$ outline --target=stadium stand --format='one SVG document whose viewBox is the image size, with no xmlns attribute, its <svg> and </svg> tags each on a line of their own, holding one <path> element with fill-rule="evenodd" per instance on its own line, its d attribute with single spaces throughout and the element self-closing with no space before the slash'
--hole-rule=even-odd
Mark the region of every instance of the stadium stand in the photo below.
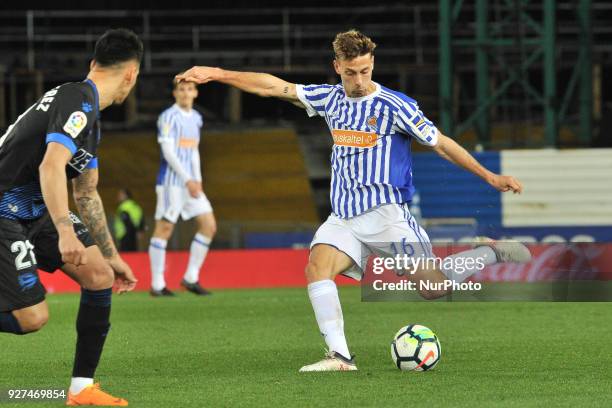
<svg viewBox="0 0 612 408">
<path fill-rule="evenodd" d="M 205 190 L 215 209 L 215 214 L 221 227 L 218 240 L 229 242 L 234 246 L 241 244 L 245 233 L 257 231 L 277 243 L 280 235 L 296 229 L 312 230 L 319 219 L 313 198 L 303 157 L 295 132 L 289 129 L 260 129 L 247 131 L 221 132 L 205 132 L 201 146 Z M 106 134 L 100 148 L 100 169 L 104 182 L 99 189 L 104 201 L 111 208 L 116 199 L 117 189 L 124 187 L 129 188 L 147 215 L 149 226 L 155 209 L 155 193 L 154 189 L 160 154 L 154 130 L 147 132 L 110 132 Z M 305 241 L 309 239 L 307 233 L 306 237 L 281 235 L 281 242 Z M 189 237 L 190 231 L 180 231 L 178 240 Z"/>
</svg>

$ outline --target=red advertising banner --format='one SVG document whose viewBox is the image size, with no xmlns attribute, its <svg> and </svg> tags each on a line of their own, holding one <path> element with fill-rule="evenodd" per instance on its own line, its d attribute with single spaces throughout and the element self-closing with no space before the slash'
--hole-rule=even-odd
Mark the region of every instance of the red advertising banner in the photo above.
<svg viewBox="0 0 612 408">
<path fill-rule="evenodd" d="M 508 282 L 513 281 L 528 282 L 543 281 L 566 280 L 612 280 L 612 244 L 606 243 L 570 243 L 568 244 L 543 244 L 528 246 L 533 256 L 532 261 L 526 264 L 516 264 L 506 263 L 491 265 L 475 276 L 475 280 L 491 282 L 500 281 Z"/>
<path fill-rule="evenodd" d="M 304 269 L 308 260 L 309 251 L 304 249 L 300 250 L 286 249 L 258 250 L 213 250 L 209 252 L 201 272 L 201 284 L 207 288 L 240 288 L 305 287 L 307 283 L 304 274 Z M 173 252 L 169 251 L 166 256 L 166 281 L 169 289 L 177 289 L 187 266 L 189 252 Z M 139 281 L 135 290 L 149 290 L 151 277 L 148 253 L 125 253 L 121 255 L 132 268 Z M 77 284 L 60 271 L 50 274 L 40 271 L 42 281 L 49 293 L 66 292 L 76 292 L 80 290 Z M 340 284 L 358 284 L 349 278 L 341 277 L 336 281 Z"/>
<path fill-rule="evenodd" d="M 259 288 L 282 287 L 306 287 L 304 272 L 308 259 L 309 250 L 278 249 L 270 250 L 214 250 L 209 253 L 201 273 L 201 283 L 206 288 Z M 537 244 L 529 246 L 534 260 L 525 264 L 498 264 L 489 266 L 475 276 L 473 280 L 490 282 L 501 281 L 508 282 L 547 281 L 559 279 L 589 279 L 612 280 L 612 244 L 586 243 L 577 244 Z M 167 266 L 166 279 L 169 289 L 177 289 L 188 262 L 188 252 L 168 252 L 166 259 Z M 147 253 L 124 253 L 123 258 L 130 264 L 139 280 L 136 290 L 148 290 L 150 286 L 150 272 L 149 259 Z M 79 291 L 78 285 L 59 271 L 53 274 L 40 272 L 42 282 L 50 293 Z M 453 244 L 446 246 L 435 246 L 434 251 L 437 257 L 442 257 L 470 248 Z M 347 277 L 338 277 L 337 281 L 338 285 L 358 284 Z"/>
<path fill-rule="evenodd" d="M 612 280 L 612 243 L 557 243 L 553 244 L 533 244 L 527 245 L 533 257 L 530 262 L 522 264 L 512 263 L 501 263 L 487 266 L 483 270 L 474 276 L 472 280 L 487 282 L 503 281 L 510 282 L 548 281 L 562 279 L 585 280 Z M 434 252 L 437 257 L 443 258 L 449 255 L 470 249 L 470 246 L 454 244 L 434 246 Z"/>
</svg>

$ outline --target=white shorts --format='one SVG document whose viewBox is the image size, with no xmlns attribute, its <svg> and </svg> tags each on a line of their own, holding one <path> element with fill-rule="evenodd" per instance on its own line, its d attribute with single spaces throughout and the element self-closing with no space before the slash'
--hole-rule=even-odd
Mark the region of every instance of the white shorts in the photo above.
<svg viewBox="0 0 612 408">
<path fill-rule="evenodd" d="M 416 257 L 422 256 L 427 257 L 433 256 L 431 245 L 428 235 L 418 224 L 408 210 L 408 203 L 403 204 L 387 204 L 376 207 L 355 217 L 347 219 L 342 219 L 332 214 L 328 218 L 318 229 L 310 246 L 311 250 L 316 244 L 326 244 L 334 247 L 348 255 L 356 263 L 343 274 L 357 280 L 361 279 L 370 255 L 391 256 L 407 254 Z"/>
<path fill-rule="evenodd" d="M 180 214 L 183 220 L 187 220 L 202 214 L 209 213 L 213 211 L 210 203 L 205 194 L 203 193 L 197 198 L 193 198 L 189 193 L 187 188 L 178 186 L 170 186 L 156 185 L 157 202 L 155 216 L 156 221 L 163 219 L 172 223 L 176 223 Z"/>
</svg>

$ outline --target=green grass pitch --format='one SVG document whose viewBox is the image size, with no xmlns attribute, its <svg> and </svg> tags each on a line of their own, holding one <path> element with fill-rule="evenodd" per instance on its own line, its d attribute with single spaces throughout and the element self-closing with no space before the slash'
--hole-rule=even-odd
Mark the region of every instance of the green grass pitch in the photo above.
<svg viewBox="0 0 612 408">
<path fill-rule="evenodd" d="M 358 372 L 298 374 L 298 368 L 322 358 L 324 344 L 318 332 L 305 289 L 234 290 L 218 291 L 211 297 L 201 298 L 185 293 L 170 299 L 153 299 L 143 292 L 114 297 L 112 326 L 97 377 L 105 390 L 128 399 L 132 407 L 238 407 L 242 406 L 321 407 L 377 407 L 406 406 L 439 407 L 612 406 L 612 311 L 610 303 L 538 303 L 516 302 L 494 303 L 449 302 L 361 303 L 359 287 L 342 287 L 340 291 L 349 346 L 357 356 Z M 49 299 L 51 320 L 41 332 L 26 336 L 0 335 L 0 388 L 60 388 L 68 386 L 75 339 L 74 322 L 78 301 L 77 295 L 51 295 Z M 388 346 L 395 332 L 407 323 L 420 323 L 434 330 L 442 343 L 442 359 L 435 369 L 426 373 L 400 372 L 392 363 Z M 0 400 L 1 407 L 24 407 L 63 406 L 63 401 L 28 403 L 10 403 Z"/>
</svg>

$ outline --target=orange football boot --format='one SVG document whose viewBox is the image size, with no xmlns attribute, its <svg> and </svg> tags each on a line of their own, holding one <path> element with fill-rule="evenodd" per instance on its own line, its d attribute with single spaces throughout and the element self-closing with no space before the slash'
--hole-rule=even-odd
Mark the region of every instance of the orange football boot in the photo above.
<svg viewBox="0 0 612 408">
<path fill-rule="evenodd" d="M 68 392 L 68 397 L 66 403 L 67 406 L 80 406 L 84 405 L 103 406 L 128 406 L 128 402 L 124 399 L 113 396 L 101 390 L 99 382 L 86 387 L 79 393 L 75 394 Z"/>
</svg>

